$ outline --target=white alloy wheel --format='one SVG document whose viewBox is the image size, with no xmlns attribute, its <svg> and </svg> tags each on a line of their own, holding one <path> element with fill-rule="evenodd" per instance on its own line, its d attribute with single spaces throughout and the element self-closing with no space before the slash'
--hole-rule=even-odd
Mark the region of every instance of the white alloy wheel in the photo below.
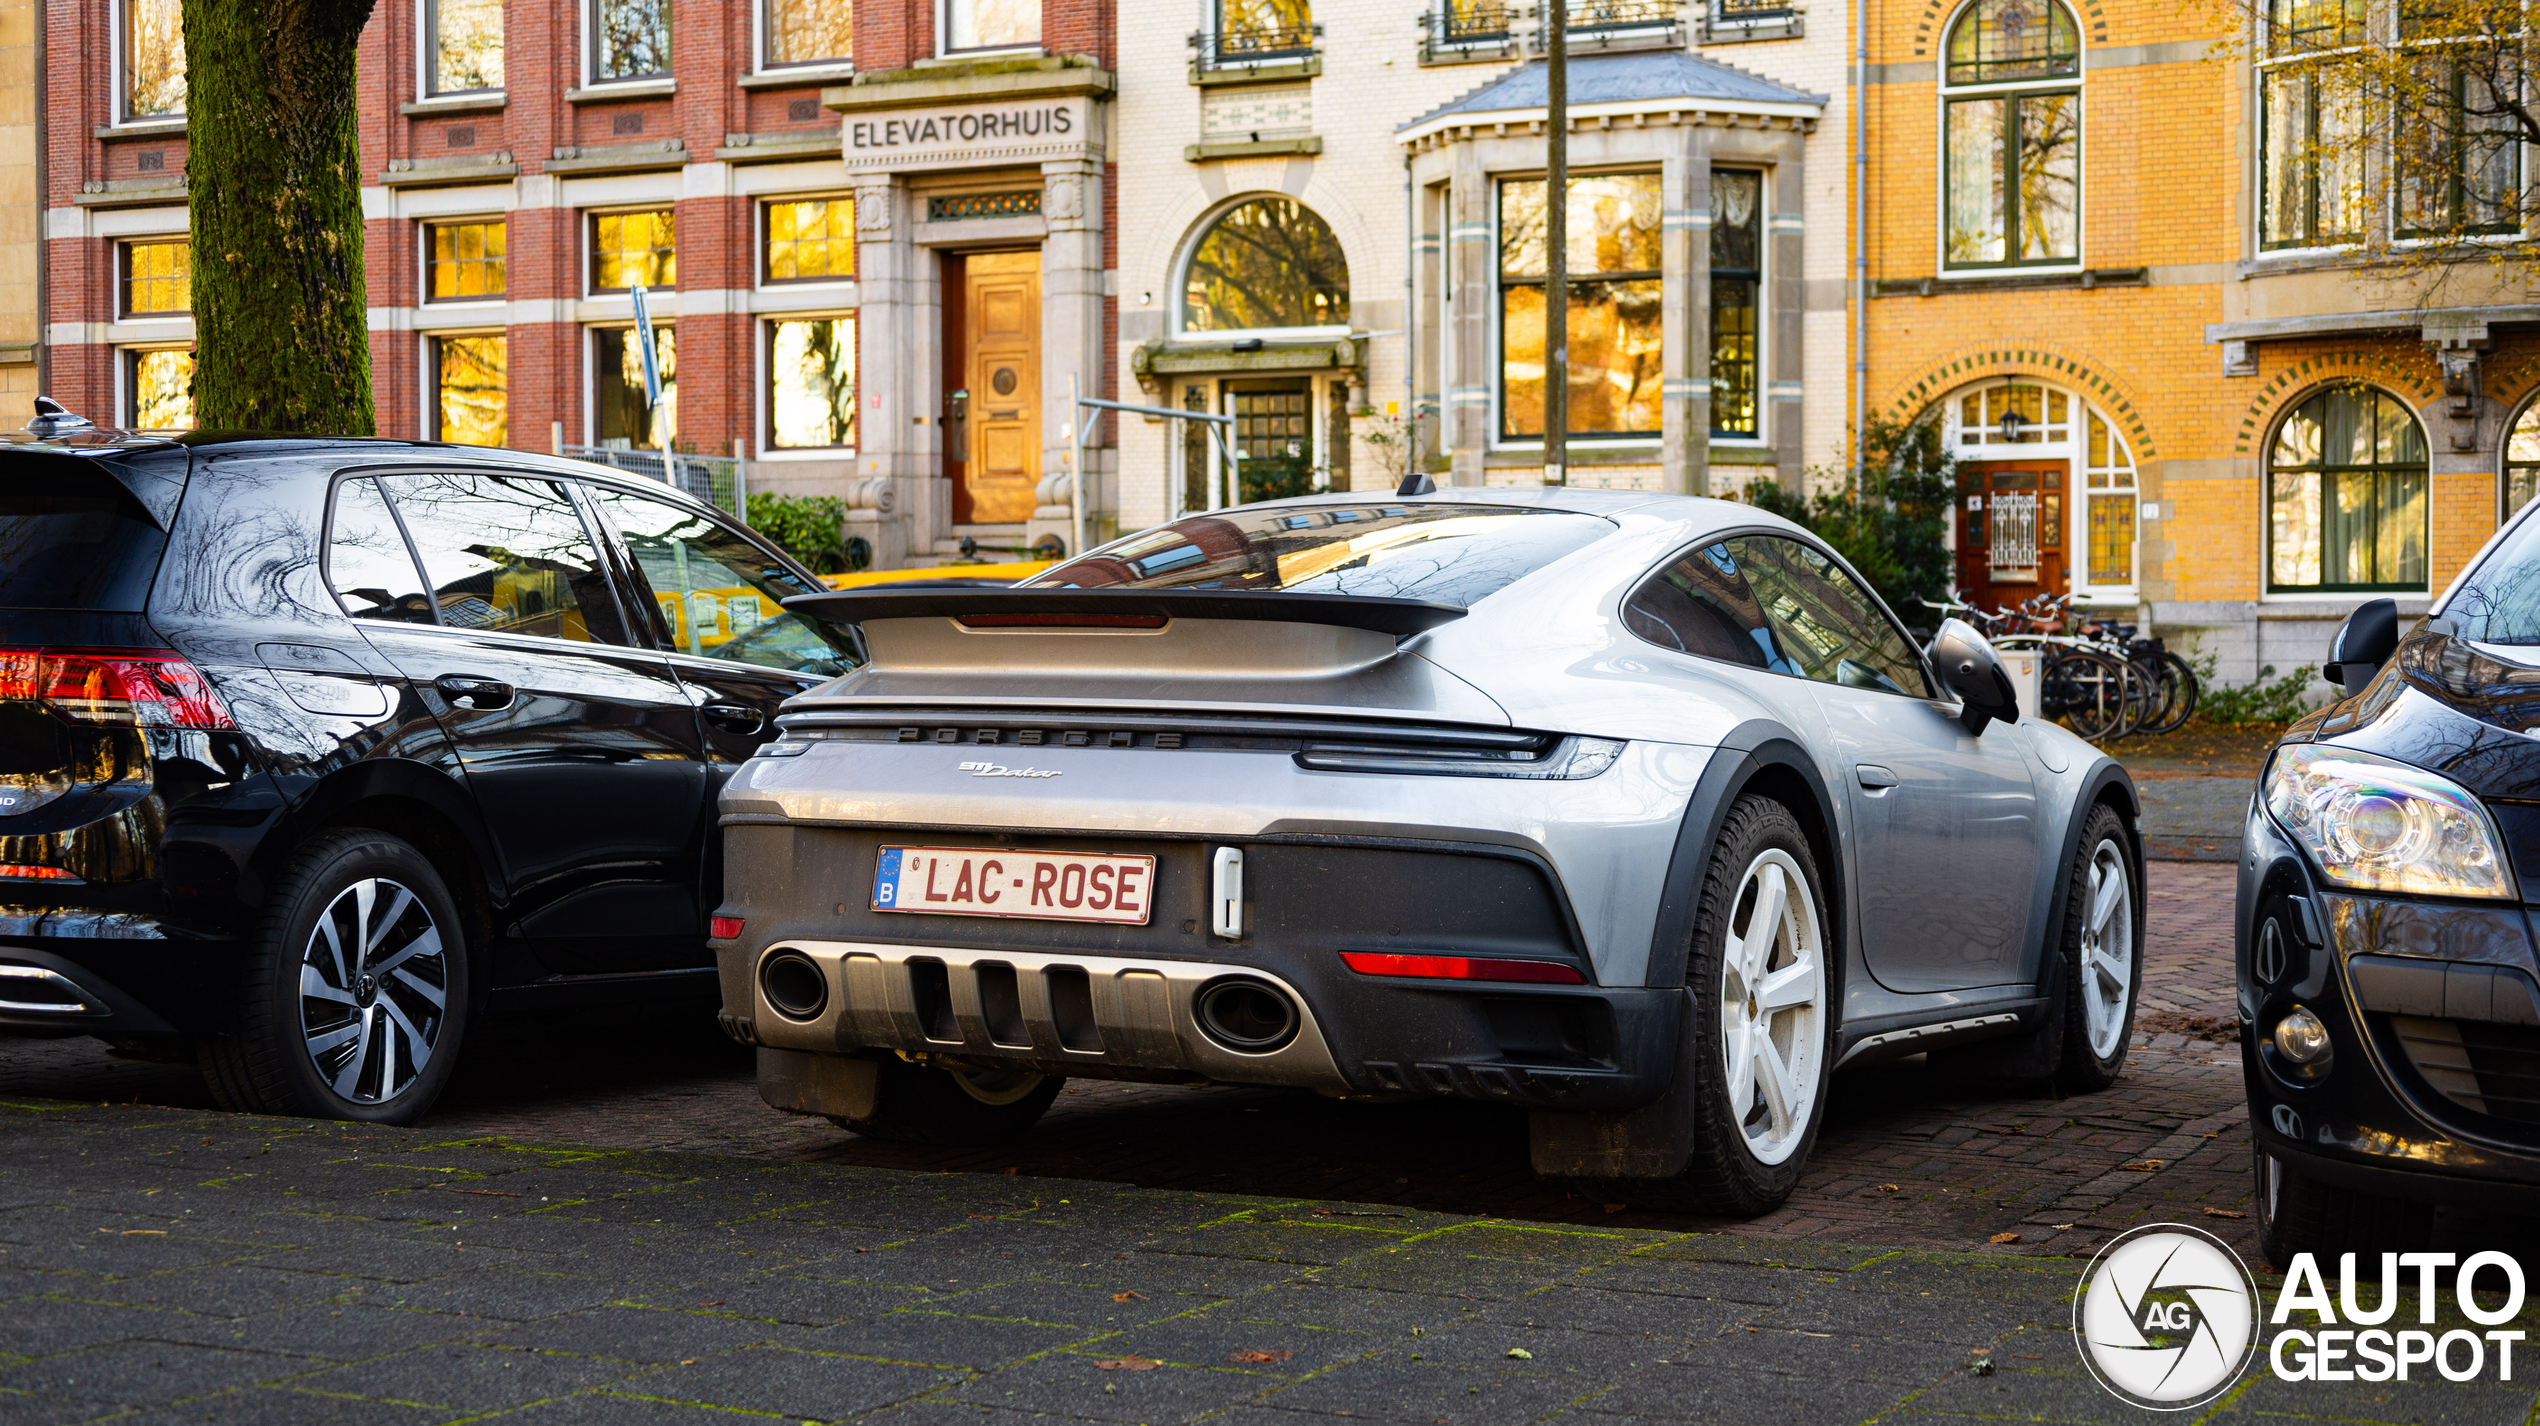
<svg viewBox="0 0 2540 1426">
<path fill-rule="evenodd" d="M 319 916 L 302 955 L 299 991 L 305 1047 L 322 1080 L 345 1100 L 365 1104 L 383 1103 L 403 1093 L 428 1066 L 444 1025 L 449 974 L 441 934 L 423 900 L 395 881 L 370 877 L 344 888 Z"/>
<path fill-rule="evenodd" d="M 2079 987 L 2089 1048 L 2101 1061 L 2111 1058 L 2120 1047 L 2134 986 L 2134 915 L 2127 856 L 2117 840 L 2105 839 L 2093 851 L 2087 875 L 2087 900 L 2080 944 Z"/>
<path fill-rule="evenodd" d="M 1758 854 L 1741 879 L 1723 952 L 1719 1008 L 1728 1109 L 1736 1117 L 1749 1155 L 1762 1164 L 1780 1164 L 1796 1153 L 1812 1119 L 1823 1076 L 1825 960 L 1815 896 L 1800 865 L 1785 851 L 1771 847 Z"/>
</svg>

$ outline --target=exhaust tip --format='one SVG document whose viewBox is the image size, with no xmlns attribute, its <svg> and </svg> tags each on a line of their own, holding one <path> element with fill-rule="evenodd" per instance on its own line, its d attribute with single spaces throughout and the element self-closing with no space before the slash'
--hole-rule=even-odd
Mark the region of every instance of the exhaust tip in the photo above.
<svg viewBox="0 0 2540 1426">
<path fill-rule="evenodd" d="M 829 991 L 826 976 L 817 964 L 799 952 L 783 951 L 769 957 L 762 963 L 759 980 L 763 994 L 773 1008 L 790 1019 L 808 1021 L 817 1018 L 826 1007 Z"/>
<path fill-rule="evenodd" d="M 1193 1015 L 1201 1031 L 1218 1044 L 1239 1053 L 1264 1054 L 1276 1051 L 1294 1039 L 1301 1025 L 1301 1015 L 1293 1000 L 1282 990 L 1262 980 L 1232 975 L 1204 984 L 1193 1000 Z"/>
</svg>

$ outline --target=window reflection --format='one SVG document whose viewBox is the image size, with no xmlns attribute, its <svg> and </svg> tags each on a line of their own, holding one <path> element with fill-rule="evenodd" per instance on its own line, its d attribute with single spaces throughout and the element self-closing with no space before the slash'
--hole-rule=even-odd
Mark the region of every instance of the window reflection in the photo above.
<svg viewBox="0 0 2540 1426">
<path fill-rule="evenodd" d="M 1568 196 L 1566 253 L 1570 301 L 1567 430 L 1584 435 L 1656 435 L 1660 425 L 1661 322 L 1663 293 L 1660 270 L 1661 204 L 1656 173 L 1597 175 L 1572 179 Z M 1546 333 L 1546 181 L 1511 180 L 1500 185 L 1502 435 L 1534 438 L 1543 432 Z"/>
<path fill-rule="evenodd" d="M 963 50 L 1038 45 L 1041 31 L 1039 0 L 946 0 L 946 50 Z"/>
<path fill-rule="evenodd" d="M 769 411 L 771 420 L 770 447 L 782 449 L 854 446 L 857 393 L 856 321 L 850 317 L 781 320 L 771 323 Z"/>
<path fill-rule="evenodd" d="M 504 0 L 429 0 L 433 60 L 430 93 L 443 94 L 496 90 L 504 88 Z"/>
<path fill-rule="evenodd" d="M 1348 265 L 1334 233 L 1318 215 L 1289 197 L 1273 197 L 1242 202 L 1219 217 L 1195 249 L 1187 271 L 1183 326 L 1189 332 L 1345 326 L 1351 318 Z"/>
</svg>

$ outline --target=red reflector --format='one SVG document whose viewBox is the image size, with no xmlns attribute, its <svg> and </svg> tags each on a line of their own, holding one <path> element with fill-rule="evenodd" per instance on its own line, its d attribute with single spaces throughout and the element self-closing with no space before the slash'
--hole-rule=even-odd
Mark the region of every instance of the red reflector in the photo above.
<svg viewBox="0 0 2540 1426">
<path fill-rule="evenodd" d="M 0 863 L 0 879 L 27 879 L 76 881 L 80 879 L 66 870 L 55 867 L 37 865 Z"/>
<path fill-rule="evenodd" d="M 1584 985 L 1585 979 L 1575 967 L 1562 963 L 1537 960 L 1401 954 L 1345 951 L 1340 956 L 1350 968 L 1362 974 L 1404 977 L 1485 980 Z"/>
<path fill-rule="evenodd" d="M 735 939 L 743 934 L 745 926 L 745 918 L 716 916 L 711 919 L 710 934 L 713 939 Z"/>
<path fill-rule="evenodd" d="M 984 613 L 959 616 L 958 623 L 967 628 L 1111 628 L 1160 629 L 1168 623 L 1167 617 L 1160 615 L 1077 613 Z"/>
<path fill-rule="evenodd" d="M 0 701 L 36 702 L 72 721 L 100 725 L 212 729 L 234 727 L 219 696 L 197 668 L 170 650 L 0 649 Z"/>
</svg>

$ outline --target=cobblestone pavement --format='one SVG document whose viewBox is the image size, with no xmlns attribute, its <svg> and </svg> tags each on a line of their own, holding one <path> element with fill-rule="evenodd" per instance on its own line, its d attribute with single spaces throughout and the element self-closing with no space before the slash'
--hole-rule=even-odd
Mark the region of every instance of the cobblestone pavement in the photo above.
<svg viewBox="0 0 2540 1426">
<path fill-rule="evenodd" d="M 876 1142 L 768 1109 L 755 1094 L 749 1054 L 692 1022 L 588 1023 L 533 1041 L 517 1033 L 477 1048 L 425 1128 L 442 1136 L 499 1135 L 625 1148 L 700 1151 L 781 1162 L 1098 1179 L 1150 1188 L 1265 1193 L 1574 1225 L 1715 1230 L 1754 1236 L 1878 1243 L 2024 1257 L 2085 1253 L 2137 1221 L 2195 1221 L 2255 1258 L 2247 1127 L 2230 987 L 2230 865 L 2154 863 L 2149 882 L 2148 950 L 2130 1070 L 2110 1091 L 2065 1099 L 2024 1086 L 1951 1079 L 1916 1059 L 1838 1077 L 1808 1175 L 1787 1207 L 1750 1223 L 1615 1208 L 1530 1174 L 1522 1114 L 1469 1101 L 1383 1105 L 1332 1102 L 1304 1092 L 1073 1082 L 1024 1141 L 993 1149 L 947 1149 Z M 209 1107 L 194 1070 L 114 1061 L 93 1041 L 0 1040 L 0 1094 Z M 2460 1232 L 2491 1238 L 2494 1225 L 2462 1225 Z"/>
<path fill-rule="evenodd" d="M 1301 1426 L 1342 1417 L 1435 1426 L 1526 1422 L 2140 1420 L 2085 1375 L 2068 1326 L 2076 1262 L 1861 1248 L 1818 1239 L 1501 1221 L 1356 1202 L 1150 1189 L 1076 1179 L 902 1171 L 229 1116 L 194 1109 L 0 1103 L 0 1421 L 661 1423 L 764 1420 L 984 1426 L 1039 1420 Z M 2294 1385 L 2255 1371 L 2193 1421 L 2532 1422 L 2540 1403 L 2528 1382 L 2424 1380 Z"/>
</svg>

